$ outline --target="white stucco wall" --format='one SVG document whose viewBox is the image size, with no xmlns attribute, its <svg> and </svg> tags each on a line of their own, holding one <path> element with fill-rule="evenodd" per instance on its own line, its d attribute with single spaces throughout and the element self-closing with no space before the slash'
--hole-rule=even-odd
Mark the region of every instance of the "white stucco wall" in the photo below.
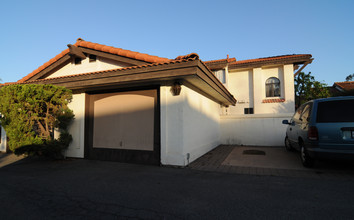
<svg viewBox="0 0 354 220">
<path fill-rule="evenodd" d="M 0 152 L 6 152 L 7 140 L 5 131 L 2 126 L 0 126 L 1 132 L 0 141 L 1 139 L 0 148 Z"/>
<path fill-rule="evenodd" d="M 252 108 L 254 107 L 253 94 L 253 71 L 251 70 L 245 70 L 243 71 L 233 72 L 228 74 L 228 85 L 230 93 L 234 95 L 238 102 L 236 106 L 233 106 L 228 108 L 229 114 L 243 114 L 244 112 L 244 108 Z"/>
<path fill-rule="evenodd" d="M 244 114 L 244 108 L 254 108 L 254 114 L 265 114 L 288 113 L 294 113 L 294 89 L 293 66 L 292 64 L 288 65 L 273 67 L 249 69 L 245 70 L 228 72 L 228 88 L 238 101 L 237 105 L 233 106 L 228 109 L 229 114 L 234 115 Z M 266 95 L 265 81 L 271 77 L 275 77 L 280 80 L 281 88 L 281 97 L 273 97 L 267 98 Z M 263 100 L 269 99 L 273 99 L 276 98 L 280 98 L 285 99 L 285 102 L 273 103 L 262 103 Z"/>
<path fill-rule="evenodd" d="M 75 64 L 71 62 L 65 65 L 59 69 L 55 71 L 50 75 L 46 78 L 51 78 L 55 77 L 64 76 L 83 73 L 94 72 L 98 71 L 114 69 L 121 68 L 129 66 L 128 64 L 124 64 L 124 63 L 108 59 L 101 57 L 97 57 L 97 60 L 94 62 L 89 62 L 89 58 L 87 57 L 86 59 L 82 60 L 81 64 Z"/>
<path fill-rule="evenodd" d="M 64 154 L 68 157 L 84 158 L 84 145 L 85 113 L 85 93 L 81 93 L 83 94 L 75 94 L 74 93 L 73 98 L 71 103 L 69 103 L 69 108 L 74 111 L 75 117 L 75 118 L 69 128 L 69 133 L 73 136 L 73 140 Z"/>
<path fill-rule="evenodd" d="M 184 166 L 206 153 L 220 144 L 219 121 L 219 105 L 211 100 L 188 88 L 189 87 L 182 86 L 181 94 L 178 96 L 172 96 L 169 86 L 162 86 L 160 91 L 161 109 L 161 163 L 165 165 L 171 165 Z"/>
<path fill-rule="evenodd" d="M 294 95 L 294 87 L 293 64 L 270 67 L 247 69 L 229 72 L 228 83 L 230 92 L 234 95 L 238 102 L 235 107 L 234 105 L 222 110 L 220 123 L 221 144 L 253 145 L 260 146 L 279 146 L 283 145 L 286 130 L 286 126 L 282 125 L 282 120 L 291 118 L 295 110 Z M 275 77 L 280 80 L 281 92 L 281 97 L 275 97 L 267 98 L 266 95 L 265 81 L 271 77 Z M 273 99 L 279 99 L 277 98 L 285 99 L 285 102 L 267 103 L 263 103 L 262 100 Z M 244 108 L 254 108 L 254 114 L 244 114 Z"/>
<path fill-rule="evenodd" d="M 282 120 L 287 119 L 289 120 L 292 116 L 292 114 L 268 114 L 264 115 L 258 115 L 236 116 L 221 116 L 220 123 L 221 143 L 224 144 L 240 145 L 253 146 L 283 146 L 285 137 L 286 125 L 282 125 Z"/>
</svg>

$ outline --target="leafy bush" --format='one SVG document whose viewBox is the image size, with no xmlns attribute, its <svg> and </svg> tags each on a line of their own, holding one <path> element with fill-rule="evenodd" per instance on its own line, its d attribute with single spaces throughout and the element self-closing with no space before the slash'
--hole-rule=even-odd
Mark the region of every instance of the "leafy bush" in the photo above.
<svg viewBox="0 0 354 220">
<path fill-rule="evenodd" d="M 73 111 L 68 108 L 68 104 L 72 99 L 72 95 L 71 91 L 65 88 L 51 85 L 39 85 L 30 84 L 26 85 L 11 85 L 0 87 L 0 112 L 2 116 L 0 119 L 1 124 L 4 128 L 9 139 L 9 148 L 17 154 L 40 155 L 48 156 L 60 153 L 69 146 L 72 138 L 67 129 L 74 117 Z M 54 129 L 58 129 L 61 134 L 58 140 L 54 139 Z"/>
</svg>

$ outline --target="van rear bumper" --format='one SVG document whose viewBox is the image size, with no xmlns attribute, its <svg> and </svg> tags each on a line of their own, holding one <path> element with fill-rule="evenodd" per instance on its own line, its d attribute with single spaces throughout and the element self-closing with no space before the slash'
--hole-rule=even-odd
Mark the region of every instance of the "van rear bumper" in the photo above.
<svg viewBox="0 0 354 220">
<path fill-rule="evenodd" d="M 314 148 L 307 148 L 308 154 L 309 152 L 310 157 L 322 159 L 331 159 L 350 160 L 354 160 L 354 150 L 336 150 L 332 149 Z"/>
</svg>

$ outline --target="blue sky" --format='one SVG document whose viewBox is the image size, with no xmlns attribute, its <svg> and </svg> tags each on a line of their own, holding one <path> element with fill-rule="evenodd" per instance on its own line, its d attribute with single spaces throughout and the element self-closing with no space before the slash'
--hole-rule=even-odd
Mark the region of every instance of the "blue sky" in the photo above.
<svg viewBox="0 0 354 220">
<path fill-rule="evenodd" d="M 344 81 L 347 75 L 354 73 L 354 1 L 348 0 L 329 1 L 323 0 L 304 0 L 288 1 L 284 0 L 250 1 L 196 0 L 162 1 L 146 0 L 114 1 L 101 0 L 71 1 L 62 0 L 58 1 L 13 0 L 0 2 L 0 42 L 1 54 L 0 77 L 3 82 L 13 82 L 25 76 L 65 49 L 67 44 L 73 44 L 80 37 L 88 41 L 169 58 L 196 52 L 202 60 L 209 60 L 226 58 L 227 54 L 240 60 L 289 54 L 312 54 L 315 60 L 303 71 L 312 73 L 316 79 L 331 85 L 335 82 Z"/>
</svg>

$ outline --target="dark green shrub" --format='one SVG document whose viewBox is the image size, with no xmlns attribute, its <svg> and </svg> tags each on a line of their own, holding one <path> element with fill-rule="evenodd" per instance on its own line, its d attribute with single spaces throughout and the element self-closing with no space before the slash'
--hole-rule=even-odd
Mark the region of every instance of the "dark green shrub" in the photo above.
<svg viewBox="0 0 354 220">
<path fill-rule="evenodd" d="M 0 88 L 0 112 L 2 116 L 0 119 L 1 124 L 4 128 L 9 139 L 9 148 L 17 154 L 21 154 L 56 157 L 64 151 L 69 145 L 72 139 L 71 135 L 66 131 L 74 116 L 73 111 L 68 108 L 68 104 L 72 99 L 72 95 L 71 91 L 65 88 L 51 85 L 39 85 L 29 84 L 27 85 L 8 85 Z M 54 129 L 58 129 L 61 134 L 58 140 L 54 139 Z"/>
</svg>

